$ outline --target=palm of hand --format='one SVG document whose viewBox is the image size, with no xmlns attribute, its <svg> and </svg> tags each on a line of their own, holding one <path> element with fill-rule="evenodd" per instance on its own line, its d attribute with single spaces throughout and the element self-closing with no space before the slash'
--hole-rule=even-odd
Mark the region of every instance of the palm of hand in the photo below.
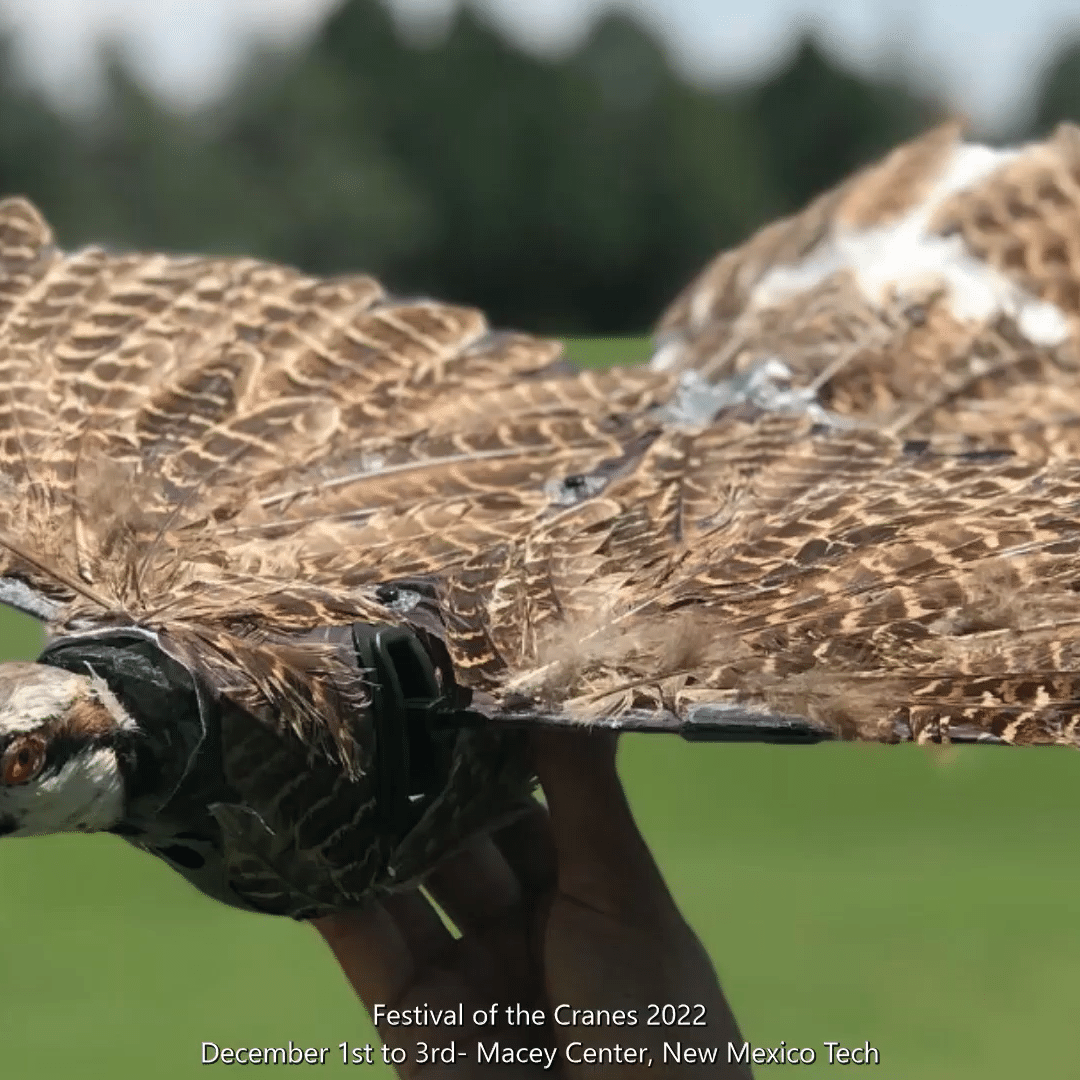
<svg viewBox="0 0 1080 1080">
<path fill-rule="evenodd" d="M 511 1080 L 542 1077 L 630 1080 L 678 1076 L 701 1068 L 663 1063 L 659 1052 L 666 1030 L 642 1026 L 649 1004 L 685 1003 L 704 1004 L 709 1026 L 678 1030 L 679 1041 L 723 1046 L 740 1038 L 706 953 L 677 909 L 630 814 L 614 766 L 614 743 L 597 735 L 543 735 L 536 738 L 537 764 L 551 812 L 538 805 L 529 816 L 444 862 L 424 884 L 462 932 L 456 940 L 420 890 L 399 894 L 363 913 L 320 920 L 316 923 L 369 1012 L 378 1003 L 397 1010 L 463 1008 L 464 1028 L 379 1025 L 385 1045 L 406 1059 L 396 1069 L 406 1080 L 467 1080 L 472 1076 Z M 560 1004 L 559 1019 L 572 1020 L 572 1010 L 634 1010 L 638 1023 L 630 1026 L 551 1023 L 552 1011 Z M 499 1061 L 478 1064 L 476 1044 L 499 1045 Z M 604 1065 L 579 1061 L 585 1048 L 607 1051 Z M 474 1010 L 489 1014 L 494 1003 L 496 1023 L 472 1024 Z M 541 1009 L 547 1022 L 539 1025 L 517 1019 Z M 749 1075 L 732 1066 L 730 1077 Z M 451 1062 L 450 1042 L 459 1052 Z"/>
</svg>

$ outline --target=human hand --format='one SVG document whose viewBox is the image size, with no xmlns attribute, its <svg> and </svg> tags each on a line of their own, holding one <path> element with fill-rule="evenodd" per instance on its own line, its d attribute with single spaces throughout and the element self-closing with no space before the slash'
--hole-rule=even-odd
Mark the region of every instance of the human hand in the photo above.
<svg viewBox="0 0 1080 1080">
<path fill-rule="evenodd" d="M 721 1048 L 710 1075 L 746 1078 L 750 1070 L 726 1062 L 727 1042 L 742 1042 L 706 952 L 679 912 L 632 817 L 616 772 L 614 738 L 598 732 L 542 732 L 533 735 L 536 764 L 548 805 L 443 862 L 424 885 L 463 933 L 456 941 L 419 889 L 392 896 L 364 911 L 326 917 L 315 922 L 366 1007 L 447 1009 L 463 1003 L 466 1028 L 379 1027 L 385 1044 L 408 1052 L 398 1074 L 409 1080 L 554 1077 L 623 1080 L 700 1075 L 701 1064 L 664 1063 L 660 1048 L 665 1041 Z M 703 1005 L 708 1027 L 645 1027 L 650 1004 Z M 561 1019 L 573 1010 L 635 1010 L 638 1022 L 633 1027 L 551 1023 L 552 1011 L 558 1005 Z M 477 1064 L 473 1042 L 516 1048 L 538 1048 L 545 1056 L 539 1063 Z M 444 1047 L 452 1038 L 469 1048 L 460 1064 L 420 1063 L 419 1043 Z M 544 1012 L 547 1022 L 540 1026 L 506 1023 L 507 1004 Z M 472 1012 L 500 1002 L 498 1026 L 468 1027 Z M 577 1063 L 583 1047 L 610 1051 L 611 1063 Z"/>
</svg>

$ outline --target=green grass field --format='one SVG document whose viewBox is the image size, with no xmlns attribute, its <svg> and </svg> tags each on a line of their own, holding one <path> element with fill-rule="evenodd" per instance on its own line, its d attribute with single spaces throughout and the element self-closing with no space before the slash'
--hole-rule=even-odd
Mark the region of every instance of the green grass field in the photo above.
<svg viewBox="0 0 1080 1080">
<path fill-rule="evenodd" d="M 820 1047 L 824 1040 L 869 1041 L 881 1051 L 881 1065 L 866 1071 L 883 1080 L 985 1080 L 1078 1076 L 1073 994 L 1080 971 L 1080 853 L 1076 840 L 1080 786 L 1080 756 L 1065 751 L 970 748 L 935 753 L 914 748 L 841 745 L 802 748 L 689 746 L 671 738 L 625 738 L 620 765 L 636 813 L 682 906 L 707 943 L 747 1039 Z M 335 1045 L 371 1039 L 372 1031 L 317 936 L 306 926 L 233 912 L 199 896 L 164 866 L 107 836 L 0 841 L 1 1078 L 185 1078 L 207 1073 L 197 1062 L 202 1039 L 229 1045 Z M 28 621 L 6 615 L 0 622 L 0 645 L 6 657 L 32 657 L 37 638 Z M 796 1070 L 807 1077 L 858 1071 L 820 1064 Z M 342 1073 L 341 1065 L 294 1067 L 288 1073 Z M 604 344 L 604 359 L 624 355 L 621 347 Z M 589 347 L 574 343 L 575 358 L 596 356 Z M 782 1074 L 776 1066 L 759 1068 L 760 1078 Z"/>
</svg>

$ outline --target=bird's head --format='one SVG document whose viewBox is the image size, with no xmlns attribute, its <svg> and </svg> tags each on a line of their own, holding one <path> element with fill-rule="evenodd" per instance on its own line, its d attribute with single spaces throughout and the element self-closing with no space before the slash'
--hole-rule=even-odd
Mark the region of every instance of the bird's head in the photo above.
<svg viewBox="0 0 1080 1080">
<path fill-rule="evenodd" d="M 0 663 L 0 835 L 30 836 L 61 832 L 104 830 L 117 824 L 124 811 L 124 783 L 117 752 L 117 739 L 134 725 L 103 680 L 92 674 L 82 675 L 38 663 Z"/>
</svg>

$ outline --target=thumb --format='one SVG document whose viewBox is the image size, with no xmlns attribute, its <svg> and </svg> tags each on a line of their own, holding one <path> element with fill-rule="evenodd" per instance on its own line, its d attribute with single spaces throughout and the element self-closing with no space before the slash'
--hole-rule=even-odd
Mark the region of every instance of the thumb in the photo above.
<svg viewBox="0 0 1080 1080">
<path fill-rule="evenodd" d="M 584 904 L 612 914 L 625 914 L 628 907 L 641 904 L 654 911 L 658 903 L 669 909 L 672 901 L 658 868 L 634 820 L 616 769 L 616 736 L 609 731 L 585 728 L 575 731 L 538 730 L 533 736 L 534 761 L 549 808 L 552 837 L 557 855 L 559 891 Z"/>
</svg>

